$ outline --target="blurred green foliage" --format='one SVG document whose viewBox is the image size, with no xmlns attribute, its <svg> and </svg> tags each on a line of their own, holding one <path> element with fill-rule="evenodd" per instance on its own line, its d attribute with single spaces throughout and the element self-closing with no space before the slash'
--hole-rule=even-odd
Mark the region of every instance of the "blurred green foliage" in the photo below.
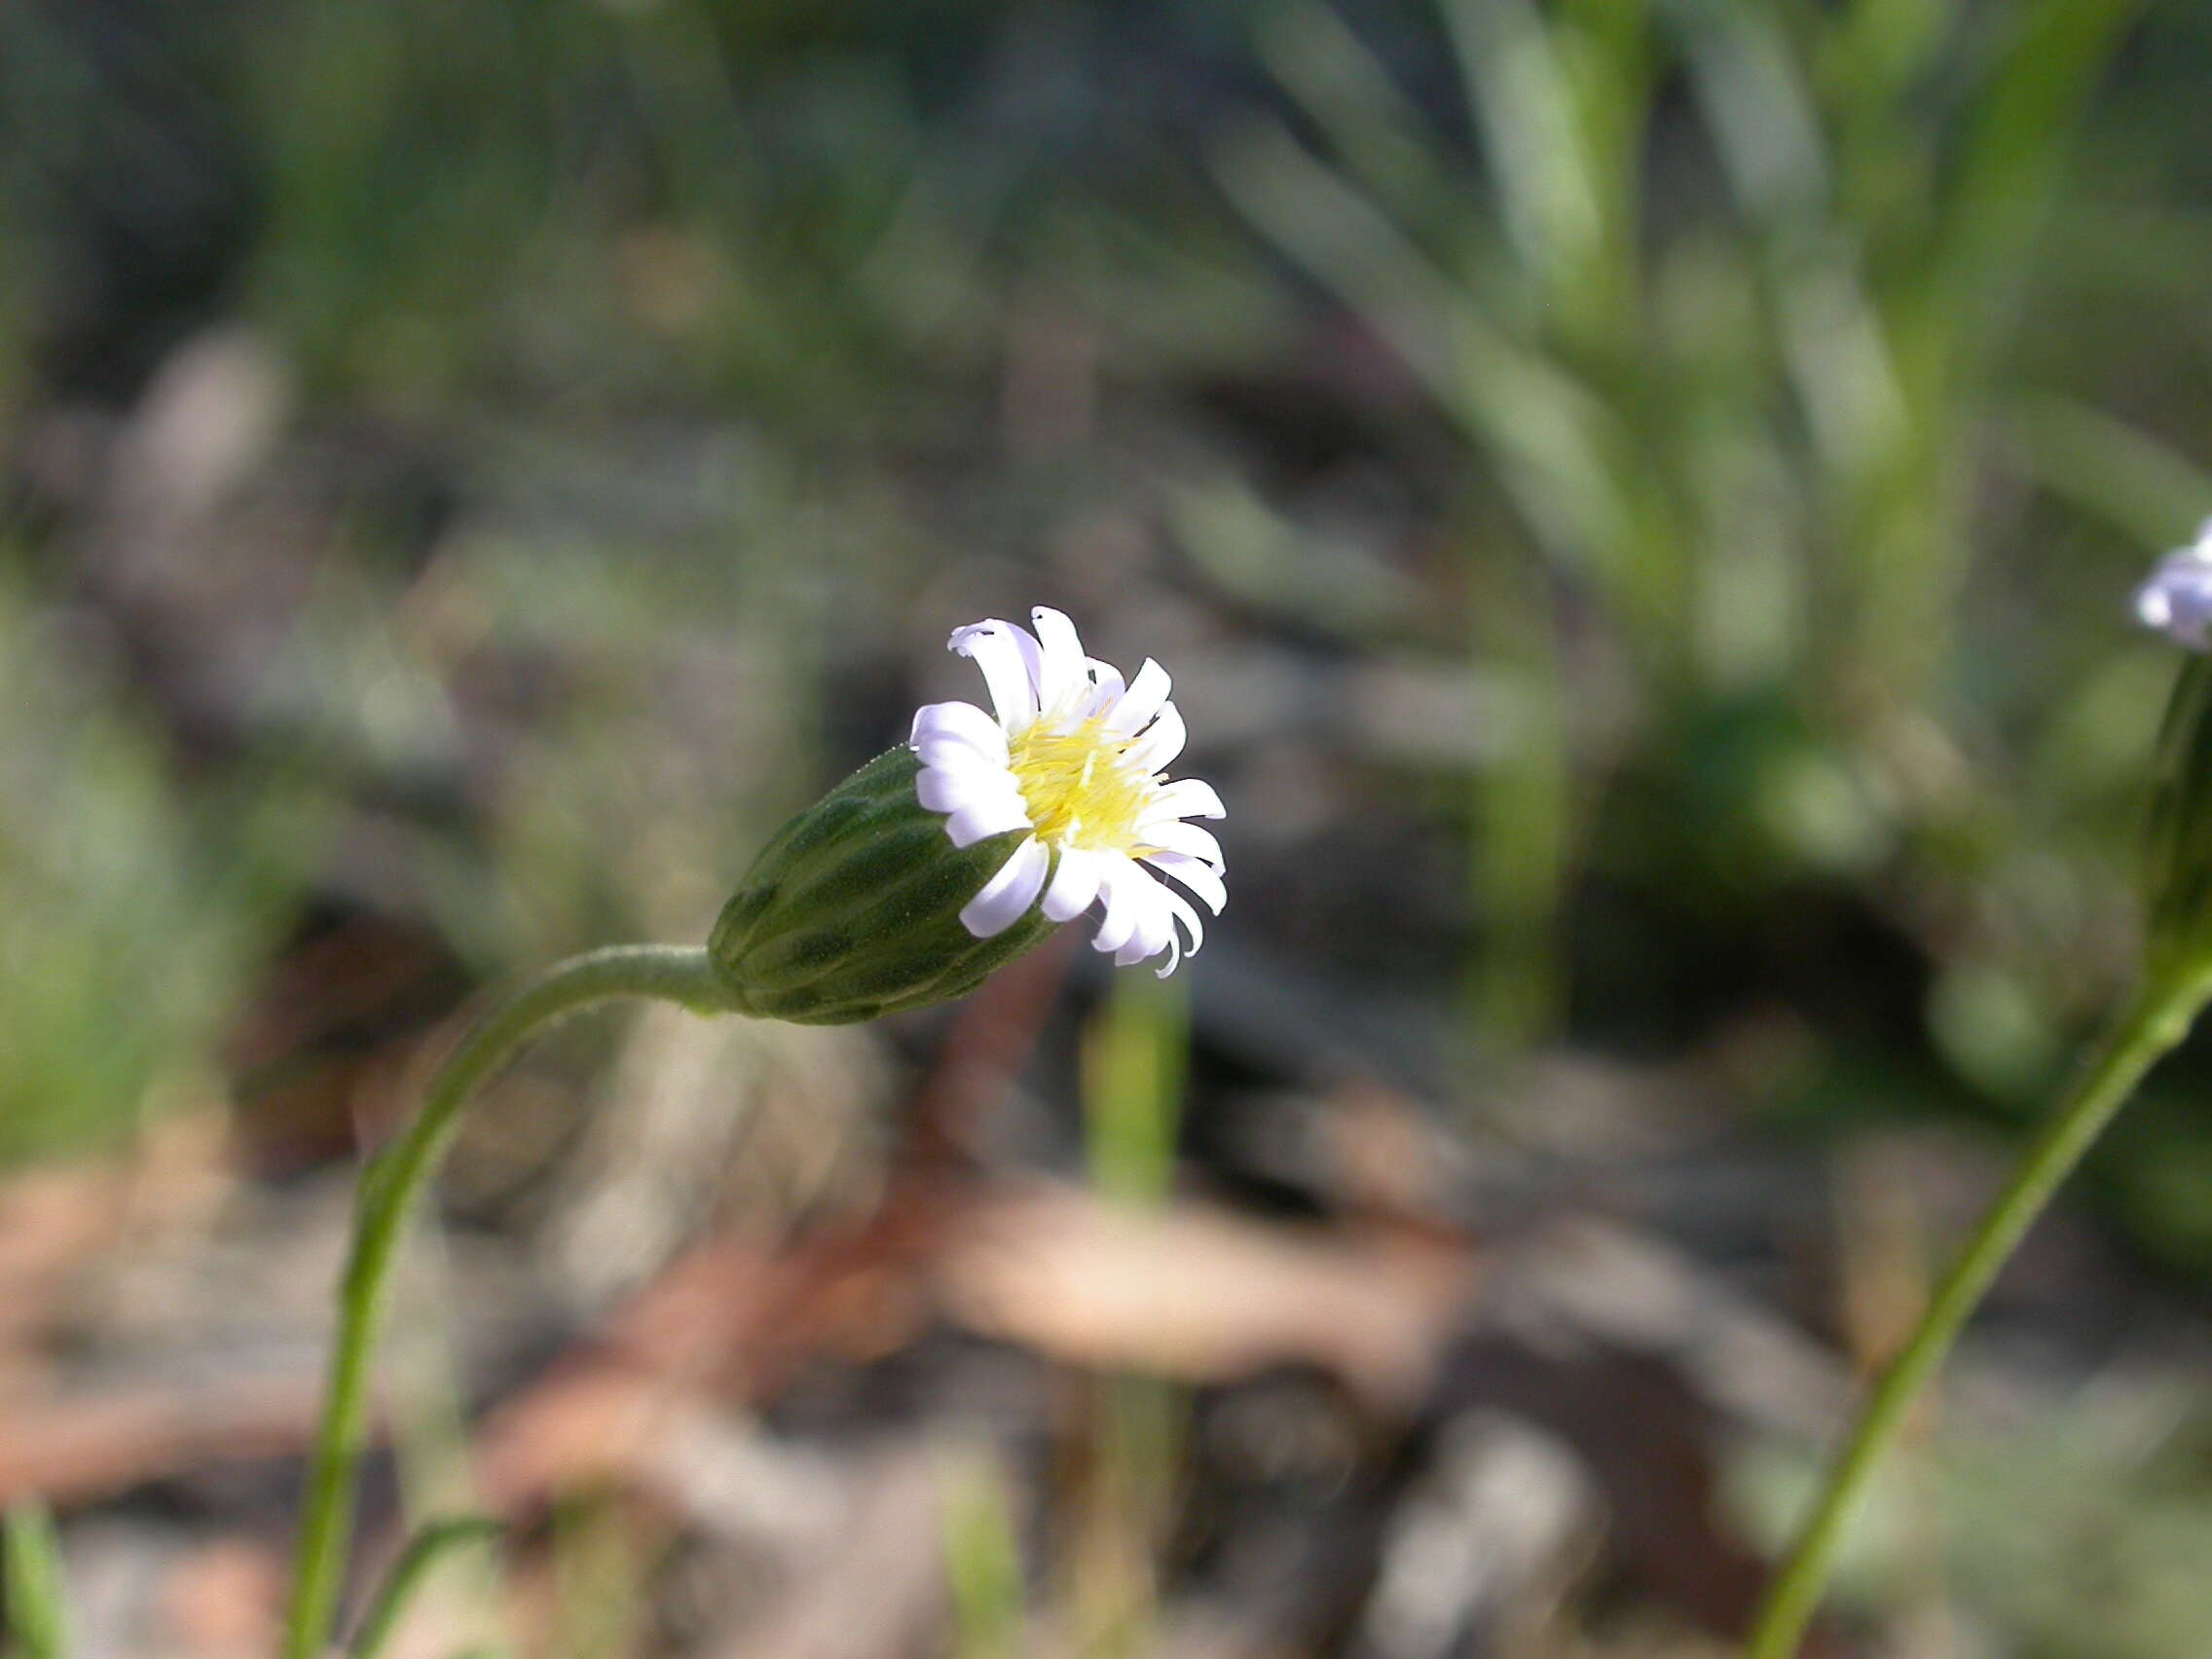
<svg viewBox="0 0 2212 1659">
<path fill-rule="evenodd" d="M 1179 576 L 1227 605 L 1364 650 L 1464 660 L 1514 717 L 1470 755 L 1461 794 L 1415 793 L 1464 837 L 1476 1028 L 1502 1052 L 1573 1023 L 1602 1038 L 1693 1038 L 1745 986 L 1675 1012 L 1638 1007 L 1684 959 L 1771 969 L 1777 915 L 1852 910 L 1916 964 L 1917 1032 L 1953 1079 L 1994 1102 L 2028 1098 L 2126 971 L 2121 865 L 2145 733 L 2161 690 L 2157 647 L 2124 642 L 2117 598 L 2147 546 L 2181 535 L 2212 488 L 2187 456 L 2212 387 L 2194 297 L 2212 274 L 2204 170 L 2186 142 L 2208 25 L 2141 0 L 1067 5 L 1048 14 L 976 4 L 857 18 L 805 8 L 665 0 L 654 4 L 19 8 L 0 18 L 0 417 L 26 435 L 54 390 L 145 366 L 196 320 L 258 326 L 304 387 L 302 425 L 392 421 L 443 447 L 465 502 L 435 547 L 493 613 L 478 625 L 575 666 L 583 694 L 520 727 L 486 838 L 420 839 L 421 867 L 463 954 L 483 964 L 592 930 L 655 884 L 644 871 L 607 877 L 660 801 L 720 816 L 714 789 L 640 773 L 667 645 L 779 652 L 792 684 L 821 672 L 830 615 L 892 618 L 937 565 L 978 552 L 1032 557 L 1034 535 L 1134 490 L 1188 557 Z M 311 687 L 311 740 L 341 797 L 410 747 L 437 749 L 447 669 L 383 635 L 406 547 L 356 530 L 328 553 L 318 608 L 276 667 Z M 1171 434 L 1149 454 L 1092 435 L 1076 466 L 993 448 L 1027 329 L 1085 335 L 1114 398 Z M 1362 467 L 1399 473 L 1456 570 L 1308 510 Z M 1318 458 L 1293 464 L 1219 408 L 1222 387 L 1323 377 Z M 1397 386 L 1328 367 L 1328 332 L 1346 318 L 1397 361 Z M 917 458 L 957 467 L 965 518 L 915 513 Z M 677 831 L 646 835 L 661 871 L 700 847 Z"/>
<path fill-rule="evenodd" d="M 2004 1639 L 2024 1654 L 2094 1654 L 2115 1659 L 2159 1659 L 2195 1640 L 2203 1614 L 2201 1564 L 2212 1549 L 2212 1428 L 2199 1402 L 2172 1398 L 2067 1415 L 2063 1431 L 2009 1435 L 1972 1449 L 1949 1477 L 1951 1525 L 1959 1541 L 1960 1574 Z"/>
<path fill-rule="evenodd" d="M 154 1097 L 216 1089 L 216 1045 L 286 909 L 315 838 L 313 810 L 278 782 L 206 795 L 176 779 L 163 746 L 115 685 L 92 642 L 66 638 L 13 586 L 0 590 L 0 1163 L 62 1152 L 131 1126 Z"/>
<path fill-rule="evenodd" d="M 2123 0 L 1996 5 L 1717 0 L 1069 5 L 1035 15 L 979 4 L 866 17 L 735 3 L 197 6 L 14 10 L 0 31 L 0 419 L 26 437 L 56 390 L 107 387 L 197 321 L 248 320 L 299 379 L 308 432 L 365 418 L 421 428 L 460 477 L 461 519 L 432 545 L 494 608 L 476 624 L 582 676 L 563 714 L 522 720 L 482 837 L 440 830 L 416 842 L 444 928 L 481 965 L 593 932 L 659 882 L 715 852 L 668 824 L 723 818 L 809 771 L 802 733 L 735 795 L 644 763 L 671 640 L 703 656 L 733 628 L 793 685 L 821 674 L 831 615 L 882 625 L 941 563 L 1030 552 L 1040 530 L 1155 497 L 1188 581 L 1229 606 L 1351 648 L 1471 662 L 1512 716 L 1468 755 L 1463 793 L 1415 791 L 1469 848 L 1464 904 L 1475 1029 L 1504 1053 L 1561 1031 L 1678 1044 L 1775 966 L 1777 920 L 1851 912 L 1915 966 L 1913 1025 L 1947 1076 L 1994 1104 L 2030 1099 L 2127 969 L 2126 837 L 2161 675 L 2157 647 L 2123 640 L 2118 597 L 2145 549 L 2178 538 L 2212 491 L 2188 455 L 2212 376 L 2194 300 L 2212 275 L 2212 223 L 2185 112 L 2212 43 L 2194 10 Z M 273 671 L 309 688 L 307 739 L 335 796 L 453 737 L 444 666 L 384 631 L 416 551 L 350 524 Z M 1148 453 L 1093 432 L 1063 465 L 992 448 L 1029 333 L 1076 330 L 1119 403 L 1168 434 Z M 1365 469 L 1395 473 L 1456 569 L 1443 575 L 1338 503 Z M 1243 424 L 1222 389 L 1319 377 L 1326 437 Z M 1329 365 L 1343 319 L 1396 359 L 1399 384 Z M 915 461 L 957 467 L 964 516 L 914 511 Z M 1709 998 L 1639 1004 L 1688 960 L 1723 965 Z M 712 902 L 680 883 L 645 902 L 656 916 Z M 1820 1034 L 1856 1042 L 1795 982 Z"/>
<path fill-rule="evenodd" d="M 2200 1631 L 2202 1602 L 2200 1564 L 2212 1542 L 2212 1428 L 2200 1399 L 2184 1386 L 2090 1388 L 2065 1400 L 2014 1400 L 2001 1424 L 1952 1399 L 1933 1421 L 1937 1433 L 1885 1472 L 1838 1570 L 1837 1604 L 1887 1614 L 1895 1630 L 1946 1625 L 1981 1650 L 2035 1656 L 2148 1659 L 2187 1650 Z M 1779 1536 L 1801 1509 L 1817 1468 L 1750 1457 L 1733 1471 L 1734 1502 L 1757 1530 Z M 1974 1404 L 1995 1404 L 2007 1391 L 1985 1376 Z M 1954 1603 L 1943 1598 L 1946 1585 L 1965 1591 Z"/>
<path fill-rule="evenodd" d="M 1975 567 L 1976 537 L 2023 532 L 2019 497 L 1990 510 L 2006 478 L 1990 439 L 2019 401 L 2044 430 L 2086 419 L 2021 380 L 2026 344 L 2049 341 L 2082 296 L 2036 260 L 2097 86 L 2139 7 L 2133 0 L 1978 8 L 1867 3 L 1829 8 L 1719 0 L 1540 8 L 1527 0 L 1442 0 L 1475 153 L 1418 103 L 1394 66 L 1327 0 L 1290 0 L 1269 12 L 1259 42 L 1310 138 L 1279 120 L 1255 121 L 1219 147 L 1214 167 L 1233 203 L 1394 350 L 1466 441 L 1480 473 L 1466 503 L 1478 652 L 1526 680 L 1539 708 L 1567 700 L 1588 630 L 1573 601 L 1594 597 L 1645 692 L 1635 738 L 1561 765 L 1562 722 L 1543 719 L 1476 785 L 1474 892 L 1510 972 L 1478 997 L 1477 1016 L 1494 1038 L 1527 1041 L 1550 1027 L 1526 977 L 1567 957 L 1542 940 L 1564 928 L 1576 853 L 1644 891 L 1667 891 L 1694 868 L 1698 903 L 1842 877 L 1894 903 L 1899 883 L 1984 884 L 2019 832 L 2011 782 L 1979 742 L 1991 722 L 2049 718 L 2050 684 L 1993 684 L 1981 663 L 2032 619 L 1989 610 Z M 2202 478 L 2112 422 L 2098 429 L 2113 468 L 2155 479 L 2161 514 L 2140 504 L 2122 523 L 2154 537 L 2178 535 L 2177 500 L 2206 500 Z M 1949 929 L 1933 955 L 1998 956 L 2003 944 Z M 1550 582 L 1512 575 L 1515 546 Z M 1608 798 L 1656 789 L 1656 811 Z"/>
</svg>

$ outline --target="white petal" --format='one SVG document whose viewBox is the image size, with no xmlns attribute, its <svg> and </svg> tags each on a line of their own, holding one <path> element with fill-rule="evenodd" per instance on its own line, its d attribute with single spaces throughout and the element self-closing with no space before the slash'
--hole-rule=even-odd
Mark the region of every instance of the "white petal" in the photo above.
<svg viewBox="0 0 2212 1659">
<path fill-rule="evenodd" d="M 1157 885 L 1129 861 L 1115 854 L 1101 858 L 1101 896 L 1105 902 L 1105 913 L 1093 942 L 1096 949 L 1109 954 L 1119 951 L 1136 931 L 1145 900 L 1142 889 Z"/>
<path fill-rule="evenodd" d="M 1174 703 L 1170 701 L 1162 706 L 1152 725 L 1128 748 L 1125 758 L 1148 774 L 1161 771 L 1181 753 L 1187 740 L 1187 727 Z"/>
<path fill-rule="evenodd" d="M 953 701 L 922 706 L 915 715 L 909 742 L 920 752 L 926 744 L 960 743 L 1003 766 L 1010 757 L 1005 732 L 993 718 L 972 703 Z"/>
<path fill-rule="evenodd" d="M 925 767 L 937 767 L 948 770 L 988 772 L 1011 777 L 1009 757 L 1003 755 L 995 757 L 980 753 L 963 739 L 941 736 L 930 736 L 910 744 Z"/>
<path fill-rule="evenodd" d="M 1013 807 L 1026 818 L 1026 808 L 1012 775 L 995 769 L 924 767 L 916 778 L 916 795 L 921 805 L 932 812 L 952 813 L 968 808 Z"/>
<path fill-rule="evenodd" d="M 1022 842 L 958 915 L 964 927 L 976 938 L 991 938 L 1018 921 L 1036 900 L 1050 865 L 1050 855 L 1043 843 L 1033 836 Z"/>
<path fill-rule="evenodd" d="M 1165 786 L 1155 798 L 1153 823 L 1162 817 L 1177 818 L 1201 817 L 1221 819 L 1226 817 L 1226 810 L 1218 794 L 1211 786 L 1198 779 L 1183 779 Z"/>
<path fill-rule="evenodd" d="M 1140 903 L 1136 929 L 1129 940 L 1115 955 L 1116 965 L 1124 967 L 1132 966 L 1167 949 L 1174 939 L 1173 915 L 1166 902 L 1169 894 L 1159 883 L 1141 877 L 1145 891 Z"/>
<path fill-rule="evenodd" d="M 1149 657 L 1106 718 L 1108 727 L 1124 734 L 1134 733 L 1144 726 L 1167 700 L 1171 687 L 1170 676 L 1155 661 Z"/>
<path fill-rule="evenodd" d="M 1103 868 L 1102 861 L 1096 853 L 1076 848 L 1061 848 L 1057 866 L 1043 899 L 1044 913 L 1054 922 L 1069 921 L 1089 907 L 1098 895 Z"/>
<path fill-rule="evenodd" d="M 1033 627 L 1041 649 L 1037 678 L 1040 706 L 1053 710 L 1072 700 L 1086 682 L 1086 658 L 1078 634 L 1071 620 L 1061 611 L 1040 606 L 1031 611 Z"/>
<path fill-rule="evenodd" d="M 1033 638 L 1013 624 L 994 618 L 953 630 L 947 647 L 977 662 L 984 675 L 1000 725 L 1009 736 L 1019 733 L 1032 722 L 1038 712 L 1035 666 L 1039 648 Z"/>
<path fill-rule="evenodd" d="M 1086 658 L 1086 667 L 1093 683 L 1093 687 L 1086 714 L 1094 715 L 1103 712 L 1119 700 L 1125 690 L 1125 682 L 1120 671 L 1111 664 L 1095 658 Z"/>
<path fill-rule="evenodd" d="M 1026 675 L 1033 692 L 1043 683 L 1042 646 L 1031 631 L 1017 626 L 1011 626 L 1010 631 L 1017 652 L 1021 657 Z"/>
<path fill-rule="evenodd" d="M 1143 862 L 1180 882 L 1204 901 L 1215 914 L 1220 914 L 1226 904 L 1226 887 L 1220 875 L 1202 861 L 1176 853 L 1163 852 L 1148 856 Z"/>
<path fill-rule="evenodd" d="M 998 796 L 965 804 L 954 810 L 946 820 L 947 834 L 956 847 L 965 848 L 992 835 L 1014 830 L 1033 828 L 1025 807 L 1017 796 L 1010 801 Z"/>
<path fill-rule="evenodd" d="M 1202 923 L 1195 908 L 1169 888 L 1162 891 L 1173 920 L 1181 924 L 1189 936 L 1187 947 L 1170 930 L 1168 943 L 1169 961 L 1158 971 L 1158 977 L 1165 978 L 1172 974 L 1185 954 L 1196 956 L 1201 948 L 1204 935 Z"/>
<path fill-rule="evenodd" d="M 970 625 L 971 628 L 989 628 L 1002 632 L 1021 663 L 1032 696 L 1041 681 L 1041 646 L 1030 631 L 1002 618 L 986 618 L 983 622 Z M 955 638 L 968 630 L 955 630 Z"/>
<path fill-rule="evenodd" d="M 1225 871 L 1225 860 L 1220 843 L 1212 832 L 1198 825 L 1172 819 L 1148 823 L 1142 832 L 1142 838 L 1150 846 L 1197 859 L 1208 865 L 1218 873 Z"/>
</svg>

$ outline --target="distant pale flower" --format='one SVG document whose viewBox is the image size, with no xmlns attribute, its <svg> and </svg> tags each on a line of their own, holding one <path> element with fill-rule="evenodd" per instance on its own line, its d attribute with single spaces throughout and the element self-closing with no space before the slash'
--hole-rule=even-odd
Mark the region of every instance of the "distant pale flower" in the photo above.
<svg viewBox="0 0 2212 1659">
<path fill-rule="evenodd" d="M 947 648 L 974 660 L 983 673 L 996 717 L 965 701 L 927 705 L 915 715 L 910 745 L 922 763 L 915 790 L 922 806 L 944 817 L 944 831 L 960 849 L 1018 830 L 1026 833 L 960 913 L 960 922 L 979 940 L 994 937 L 1038 907 L 1051 923 L 1070 921 L 1098 903 L 1102 912 L 1094 945 L 1124 967 L 1167 952 L 1162 978 L 1202 942 L 1203 929 L 1196 907 L 1161 876 L 1179 883 L 1218 914 L 1226 901 L 1223 854 L 1214 834 L 1187 819 L 1225 816 L 1217 792 L 1198 779 L 1169 782 L 1163 769 L 1185 747 L 1185 723 L 1169 698 L 1170 677 L 1150 658 L 1128 682 L 1113 666 L 1086 655 L 1073 623 L 1059 611 L 1040 607 L 1031 612 L 1035 632 L 994 618 L 954 630 Z"/>
<path fill-rule="evenodd" d="M 2193 649 L 2203 651 L 2212 648 L 2207 630 L 2212 630 L 2212 518 L 2200 526 L 2194 543 L 2165 555 L 2134 595 L 2137 620 Z"/>
</svg>

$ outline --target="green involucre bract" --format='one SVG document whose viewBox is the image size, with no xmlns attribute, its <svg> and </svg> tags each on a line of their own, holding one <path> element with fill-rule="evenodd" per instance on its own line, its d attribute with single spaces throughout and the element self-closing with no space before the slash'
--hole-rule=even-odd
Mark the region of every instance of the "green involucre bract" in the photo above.
<svg viewBox="0 0 2212 1659">
<path fill-rule="evenodd" d="M 964 995 L 994 970 L 1039 943 L 1054 927 L 1034 904 L 1014 926 L 988 939 L 976 939 L 960 921 L 960 910 L 1004 864 L 1020 833 L 992 836 L 963 850 L 949 843 L 941 817 L 920 806 L 914 787 L 921 761 L 903 745 L 873 759 L 791 822 L 765 845 L 720 914 L 708 949 L 746 1014 L 802 1023 L 850 1023 Z"/>
</svg>

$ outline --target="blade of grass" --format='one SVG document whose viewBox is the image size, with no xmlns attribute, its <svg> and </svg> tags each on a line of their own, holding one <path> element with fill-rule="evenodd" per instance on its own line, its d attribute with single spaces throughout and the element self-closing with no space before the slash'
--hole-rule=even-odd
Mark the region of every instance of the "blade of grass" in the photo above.
<svg viewBox="0 0 2212 1659">
<path fill-rule="evenodd" d="M 1935 324 L 1955 336 L 1955 376 L 1976 375 L 2010 322 L 2031 266 L 2022 256 L 2049 214 L 2068 154 L 2098 82 L 2144 0 L 2042 0 L 2005 13 L 2014 27 L 2009 45 L 1977 100 L 1968 140 L 1956 167 L 1938 238 L 1930 289 L 1936 314 Z"/>
<path fill-rule="evenodd" d="M 445 1557 L 471 1541 L 498 1538 L 503 1530 L 501 1522 L 488 1517 L 453 1517 L 426 1524 L 412 1536 L 374 1598 L 350 1651 L 350 1659 L 380 1659 L 409 1605 L 431 1571 Z"/>
<path fill-rule="evenodd" d="M 1468 291 L 1438 268 L 1374 203 L 1297 144 L 1279 126 L 1256 122 L 1213 151 L 1213 173 L 1235 205 L 1282 250 L 1353 310 L 1492 461 L 1517 508 L 1561 558 L 1587 557 L 1626 545 L 1636 514 L 1623 498 L 1605 458 L 1613 424 L 1603 405 L 1561 367 L 1517 343 L 1488 318 Z M 1631 584 L 1634 571 L 1615 567 L 1606 585 L 1610 591 Z"/>
<path fill-rule="evenodd" d="M 1497 1060 L 1524 1056 L 1557 1034 L 1567 993 L 1564 918 L 1572 873 L 1574 770 L 1567 724 L 1569 690 L 1564 682 L 1557 627 L 1540 571 L 1499 564 L 1491 578 L 1500 587 L 1478 606 L 1477 658 L 1513 669 L 1518 718 L 1511 743 L 1495 763 L 1474 773 L 1469 871 L 1472 905 L 1486 932 L 1468 985 L 1472 1030 Z"/>
<path fill-rule="evenodd" d="M 1575 104 L 1543 20 L 1527 0 L 1444 0 L 1442 11 L 1503 207 L 1506 226 L 1539 292 L 1555 299 L 1581 291 L 1599 260 L 1604 223 Z"/>
<path fill-rule="evenodd" d="M 1823 57 L 1826 83 L 1834 88 L 1846 122 L 1894 119 L 1898 102 L 1934 62 L 1960 19 L 1959 0 L 1852 0 L 1834 29 Z"/>
<path fill-rule="evenodd" d="M 1075 1556 L 1075 1615 L 1088 1650 L 1100 1656 L 1140 1654 L 1152 1650 L 1158 1612 L 1157 1554 L 1170 1520 L 1182 1442 L 1185 1391 L 1158 1378 L 1120 1376 L 1101 1379 L 1090 1408 L 1094 1452 Z M 1188 980 L 1119 975 L 1084 1050 L 1084 1088 L 1092 1181 L 1110 1198 L 1130 1205 L 1155 1206 L 1168 1198 L 1173 1179 L 1189 1042 Z"/>
<path fill-rule="evenodd" d="M 1405 95 L 1382 63 L 1333 7 L 1318 0 L 1289 0 L 1263 17 L 1254 41 L 1263 63 L 1331 144 L 1350 173 L 1398 211 L 1415 213 L 1454 210 L 1475 215 L 1480 209 L 1445 163 L 1446 141 L 1422 112 Z"/>
<path fill-rule="evenodd" d="M 1159 979 L 1148 974 L 1116 976 L 1110 996 L 1085 1046 L 1085 1089 L 1089 1164 L 1094 1184 L 1109 1198 L 1127 1203 L 1154 1204 L 1167 1197 L 1172 1181 L 1179 1130 L 1189 1029 L 1187 979 Z"/>
<path fill-rule="evenodd" d="M 4 1523 L 5 1581 L 10 1641 L 10 1659 L 65 1659 L 70 1647 L 66 1585 L 58 1540 L 50 1511 L 36 1498 L 27 1498 L 11 1505 Z"/>
<path fill-rule="evenodd" d="M 1615 349 L 1633 359 L 1643 350 L 1640 239 L 1644 151 L 1657 77 L 1647 0 L 1569 0 L 1558 12 L 1559 53 L 1576 112 L 1591 192 L 1602 217 L 1602 240 L 1589 301 Z"/>
<path fill-rule="evenodd" d="M 947 1473 L 945 1483 L 950 1494 L 943 1525 L 943 1545 L 953 1608 L 953 1649 L 956 1659 L 1008 1659 L 1020 1650 L 1025 1611 L 1025 1591 L 1019 1545 L 1004 1480 L 995 1464 L 981 1456 L 969 1456 Z"/>
<path fill-rule="evenodd" d="M 1905 394 L 1892 357 L 1885 326 L 1864 287 L 1857 230 L 1835 209 L 1828 141 L 1788 36 L 1772 11 L 1720 0 L 1677 0 L 1693 89 L 1707 119 L 1734 196 L 1760 231 L 1764 266 L 1774 298 L 1781 341 L 1801 409 L 1827 468 L 1846 492 L 1862 492 L 1904 444 L 1910 426 Z"/>
<path fill-rule="evenodd" d="M 2022 397 L 2009 409 L 2008 424 L 2018 441 L 2009 451 L 2028 477 L 2049 493 L 2107 522 L 2146 547 L 2160 548 L 2176 542 L 2212 512 L 2212 474 L 2147 433 L 2112 416 L 2059 396 L 2047 394 Z"/>
</svg>

